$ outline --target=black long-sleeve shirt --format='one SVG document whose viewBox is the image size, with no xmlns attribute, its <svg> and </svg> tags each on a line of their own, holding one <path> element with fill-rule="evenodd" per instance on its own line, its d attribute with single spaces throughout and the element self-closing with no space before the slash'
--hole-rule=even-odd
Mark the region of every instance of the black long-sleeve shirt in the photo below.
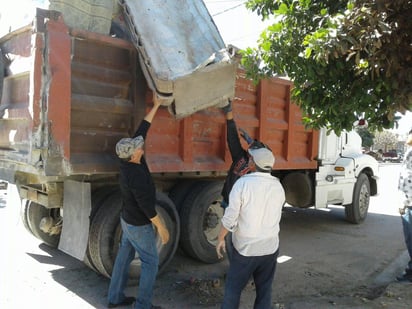
<svg viewBox="0 0 412 309">
<path fill-rule="evenodd" d="M 221 193 L 223 198 L 224 202 L 229 203 L 229 195 L 232 188 L 234 184 L 242 175 L 246 174 L 249 170 L 248 164 L 249 160 L 248 154 L 246 150 L 242 148 L 237 129 L 236 122 L 232 119 L 227 121 L 227 139 L 228 145 L 232 159 L 232 163 L 229 170 Z"/>
<path fill-rule="evenodd" d="M 156 189 L 150 172 L 144 157 L 142 155 L 141 163 L 139 164 L 121 161 L 120 166 L 120 178 L 119 182 L 122 196 L 122 210 L 121 215 L 123 219 L 129 224 L 137 226 L 145 225 L 151 223 L 150 219 L 156 216 L 155 204 L 156 202 Z M 143 120 L 133 137 L 136 137 L 140 135 L 146 140 L 146 136 L 151 124 L 147 121 Z"/>
</svg>

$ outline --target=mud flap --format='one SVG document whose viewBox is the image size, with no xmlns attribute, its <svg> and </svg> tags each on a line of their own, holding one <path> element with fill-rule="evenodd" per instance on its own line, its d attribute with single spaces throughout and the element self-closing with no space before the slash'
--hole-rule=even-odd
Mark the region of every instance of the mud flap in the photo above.
<svg viewBox="0 0 412 309">
<path fill-rule="evenodd" d="M 62 232 L 58 248 L 62 251 L 82 261 L 84 260 L 85 255 L 88 242 L 89 228 L 90 223 L 89 218 L 91 210 L 91 187 L 89 183 L 79 182 L 68 180 L 64 182 L 63 218 L 63 225 Z"/>
</svg>

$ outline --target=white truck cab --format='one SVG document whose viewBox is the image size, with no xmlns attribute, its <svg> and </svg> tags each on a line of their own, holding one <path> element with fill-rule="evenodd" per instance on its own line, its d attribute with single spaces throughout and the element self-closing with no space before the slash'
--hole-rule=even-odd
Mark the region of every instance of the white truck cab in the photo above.
<svg viewBox="0 0 412 309">
<path fill-rule="evenodd" d="M 327 134 L 326 129 L 321 129 L 319 137 L 319 154 L 318 159 L 320 163 L 318 171 L 316 174 L 316 190 L 315 207 L 318 208 L 326 207 L 330 204 L 340 204 L 345 206 L 346 214 L 348 221 L 355 223 L 359 223 L 366 218 L 371 190 L 373 195 L 377 194 L 377 178 L 379 167 L 378 162 L 371 156 L 362 153 L 361 137 L 354 131 L 344 132 L 338 137 L 334 132 Z"/>
</svg>

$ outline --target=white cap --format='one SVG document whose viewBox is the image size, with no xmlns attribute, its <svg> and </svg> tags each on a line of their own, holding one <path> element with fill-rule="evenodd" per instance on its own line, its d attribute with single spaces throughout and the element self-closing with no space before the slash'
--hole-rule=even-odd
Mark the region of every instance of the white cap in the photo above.
<svg viewBox="0 0 412 309">
<path fill-rule="evenodd" d="M 271 171 L 275 162 L 275 158 L 273 154 L 269 149 L 265 148 L 260 148 L 256 149 L 249 149 L 248 151 L 249 153 L 252 157 L 255 164 L 261 169 L 267 171 Z"/>
</svg>

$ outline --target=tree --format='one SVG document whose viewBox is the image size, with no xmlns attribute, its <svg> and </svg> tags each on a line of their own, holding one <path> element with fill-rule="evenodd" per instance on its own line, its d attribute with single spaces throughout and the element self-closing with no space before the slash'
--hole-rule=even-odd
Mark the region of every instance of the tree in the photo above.
<svg viewBox="0 0 412 309">
<path fill-rule="evenodd" d="M 293 96 L 295 103 L 299 105 L 307 116 L 303 121 L 310 127 L 319 128 L 323 126 L 335 130 L 338 134 L 344 129 L 350 130 L 354 121 L 361 118 L 367 118 L 371 129 L 393 128 L 396 124 L 395 112 L 403 114 L 412 108 L 412 0 L 348 0 L 344 1 L 328 0 L 249 0 L 246 5 L 250 9 L 257 12 L 264 19 L 271 17 L 276 21 L 262 33 L 257 48 L 248 48 L 243 51 L 242 63 L 245 67 L 249 76 L 257 80 L 263 76 L 286 75 L 294 82 Z"/>
<path fill-rule="evenodd" d="M 397 136 L 393 133 L 389 131 L 381 131 L 383 132 L 378 132 L 375 134 L 374 143 L 374 149 L 382 149 L 383 153 L 388 151 L 396 148 L 398 141 Z"/>
</svg>

